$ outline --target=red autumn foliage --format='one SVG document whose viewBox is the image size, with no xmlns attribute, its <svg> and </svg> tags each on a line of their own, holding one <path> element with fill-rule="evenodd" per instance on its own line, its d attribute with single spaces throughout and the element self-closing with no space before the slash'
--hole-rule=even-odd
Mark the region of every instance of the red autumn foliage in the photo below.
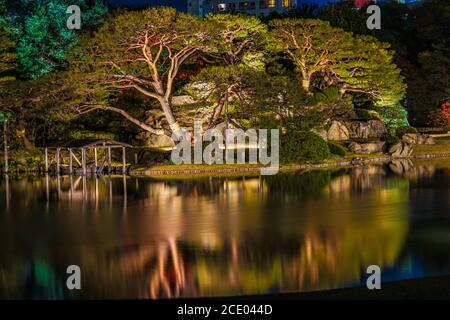
<svg viewBox="0 0 450 320">
<path fill-rule="evenodd" d="M 431 112 L 430 113 L 428 117 L 429 119 L 428 123 L 432 126 L 440 127 L 444 127 L 450 124 L 450 102 L 445 102 L 437 109 Z"/>
<path fill-rule="evenodd" d="M 366 6 L 371 2 L 373 1 L 369 0 L 355 0 L 355 7 L 357 8 L 361 8 Z"/>
<path fill-rule="evenodd" d="M 447 120 L 447 124 L 450 124 L 450 102 L 446 102 L 440 107 L 439 111 L 443 117 L 444 118 Z"/>
</svg>

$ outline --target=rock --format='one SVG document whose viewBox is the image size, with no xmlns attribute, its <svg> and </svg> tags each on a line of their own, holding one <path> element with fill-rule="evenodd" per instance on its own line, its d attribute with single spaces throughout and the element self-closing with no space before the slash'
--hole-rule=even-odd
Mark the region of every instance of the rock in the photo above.
<svg viewBox="0 0 450 320">
<path fill-rule="evenodd" d="M 400 159 L 398 160 L 393 160 L 393 161 L 389 163 L 389 168 L 395 173 L 399 175 L 402 175 L 409 172 L 414 171 L 414 166 L 413 162 L 409 159 Z"/>
<path fill-rule="evenodd" d="M 350 139 L 356 139 L 381 138 L 387 134 L 387 129 L 385 124 L 380 120 L 370 120 L 366 122 L 362 121 L 350 121 L 344 122 L 349 131 Z"/>
<path fill-rule="evenodd" d="M 338 121 L 333 121 L 327 133 L 327 140 L 336 141 L 349 140 L 350 137 L 348 128 L 342 123 Z"/>
<path fill-rule="evenodd" d="M 434 139 L 431 135 L 427 134 L 413 133 L 408 133 L 404 135 L 403 134 L 402 140 L 405 142 L 412 144 L 435 144 L 435 140 Z"/>
<path fill-rule="evenodd" d="M 380 120 L 370 120 L 366 122 L 362 121 L 351 121 L 341 122 L 334 120 L 327 132 L 327 140 L 336 141 L 340 141 L 354 139 L 370 139 L 368 138 L 378 139 L 386 135 L 387 131 L 386 125 Z"/>
<path fill-rule="evenodd" d="M 409 143 L 404 142 L 400 142 L 398 143 L 393 145 L 389 148 L 388 152 L 391 156 L 396 157 L 409 157 L 412 155 L 413 149 L 413 145 Z"/>
<path fill-rule="evenodd" d="M 380 138 L 385 136 L 388 132 L 387 133 L 387 128 L 384 122 L 380 120 L 370 120 L 368 122 L 370 130 L 369 131 L 369 138 Z"/>
<path fill-rule="evenodd" d="M 368 154 L 379 153 L 383 152 L 384 146 L 385 146 L 385 142 L 379 142 L 359 143 L 353 142 L 349 144 L 348 149 L 352 152 L 358 154 Z"/>
<path fill-rule="evenodd" d="M 179 96 L 173 96 L 171 101 L 173 106 L 183 106 L 196 103 L 196 102 L 193 97 L 192 97 L 188 95 L 183 95 Z"/>
<path fill-rule="evenodd" d="M 164 135 L 157 135 L 147 132 L 142 132 L 142 133 L 138 135 L 138 138 L 142 140 L 147 147 L 162 148 L 172 148 L 176 145 L 175 144 L 171 137 Z"/>
</svg>

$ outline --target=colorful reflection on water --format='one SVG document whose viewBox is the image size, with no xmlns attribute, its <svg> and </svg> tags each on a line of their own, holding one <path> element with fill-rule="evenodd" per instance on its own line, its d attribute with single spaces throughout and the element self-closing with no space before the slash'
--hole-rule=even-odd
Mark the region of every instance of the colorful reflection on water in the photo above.
<svg viewBox="0 0 450 320">
<path fill-rule="evenodd" d="M 226 177 L 185 180 L 159 180 L 144 178 L 105 177 L 101 179 L 40 177 L 3 180 L 0 219 L 0 297 L 58 299 L 197 297 L 312 291 L 365 284 L 367 266 L 377 264 L 383 269 L 382 281 L 450 273 L 450 161 L 412 162 L 407 161 L 381 165 L 326 171 L 286 173 L 268 177 Z M 67 265 L 80 265 L 82 272 L 82 291 L 70 291 L 65 288 Z"/>
</svg>

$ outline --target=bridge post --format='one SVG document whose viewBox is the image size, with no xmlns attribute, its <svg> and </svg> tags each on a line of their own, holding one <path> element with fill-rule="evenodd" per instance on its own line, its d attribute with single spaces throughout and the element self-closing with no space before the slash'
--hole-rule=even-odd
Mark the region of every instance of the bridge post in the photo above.
<svg viewBox="0 0 450 320">
<path fill-rule="evenodd" d="M 56 153 L 56 167 L 57 175 L 60 175 L 60 148 L 57 148 Z"/>
<path fill-rule="evenodd" d="M 124 176 L 126 173 L 126 147 L 122 147 L 122 158 L 123 172 Z"/>
<path fill-rule="evenodd" d="M 80 149 L 82 150 L 82 170 L 84 177 L 86 174 L 86 152 L 85 148 Z"/>
<path fill-rule="evenodd" d="M 108 154 L 108 173 L 111 173 L 112 169 L 111 171 L 111 147 L 109 147 L 107 148 Z"/>
<path fill-rule="evenodd" d="M 68 148 L 69 152 L 69 174 L 72 175 L 73 171 L 73 160 L 72 149 L 70 148 Z"/>
<path fill-rule="evenodd" d="M 45 151 L 45 171 L 47 174 L 49 169 L 48 166 L 49 166 L 48 159 L 48 149 L 46 146 Z"/>
<path fill-rule="evenodd" d="M 97 173 L 98 159 L 97 149 L 95 146 L 94 151 L 94 158 L 95 166 L 95 170 Z"/>
</svg>

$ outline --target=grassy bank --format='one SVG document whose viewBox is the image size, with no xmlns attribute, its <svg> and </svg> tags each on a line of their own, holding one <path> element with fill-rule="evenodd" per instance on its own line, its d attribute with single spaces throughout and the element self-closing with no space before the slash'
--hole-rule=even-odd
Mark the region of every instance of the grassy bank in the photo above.
<svg viewBox="0 0 450 320">
<path fill-rule="evenodd" d="M 423 155 L 427 154 L 431 155 L 438 154 L 446 154 L 444 153 L 450 154 L 450 138 L 446 137 L 444 138 L 440 138 L 436 139 L 436 144 L 432 145 L 414 145 L 414 155 Z"/>
<path fill-rule="evenodd" d="M 258 165 L 244 164 L 225 164 L 221 165 L 215 164 L 211 165 L 203 164 L 188 164 L 184 165 L 162 164 L 156 164 L 154 165 L 143 165 L 131 166 L 130 171 L 131 175 L 154 176 L 176 176 L 179 178 L 196 176 L 227 175 L 254 175 L 258 174 L 262 166 Z M 382 153 L 370 154 L 362 154 L 348 153 L 344 156 L 333 156 L 322 163 L 318 164 L 298 163 L 284 164 L 280 165 L 280 171 L 285 171 L 307 169 L 314 169 L 340 167 L 345 167 L 363 163 L 381 163 L 394 159 L 388 155 Z M 432 145 L 414 145 L 414 149 L 413 158 L 428 158 L 441 157 L 443 158 L 450 157 L 450 138 L 446 137 L 444 138 L 436 139 L 436 144 Z"/>
</svg>

